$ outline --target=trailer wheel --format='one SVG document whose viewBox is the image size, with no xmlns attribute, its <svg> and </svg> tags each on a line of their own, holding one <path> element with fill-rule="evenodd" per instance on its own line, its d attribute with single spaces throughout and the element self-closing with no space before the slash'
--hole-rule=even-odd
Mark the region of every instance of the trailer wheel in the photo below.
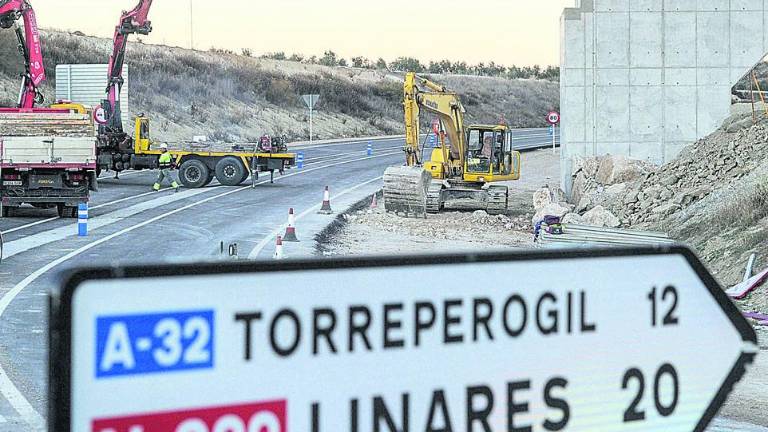
<svg viewBox="0 0 768 432">
<path fill-rule="evenodd" d="M 247 173 L 242 163 L 237 157 L 228 156 L 221 159 L 216 165 L 215 171 L 217 180 L 223 185 L 228 186 L 236 186 L 243 182 Z"/>
<path fill-rule="evenodd" d="M 210 169 L 209 172 L 206 182 L 203 185 L 203 187 L 207 186 L 212 182 L 215 177 L 215 173 L 214 172 L 210 172 Z"/>
<path fill-rule="evenodd" d="M 250 175 L 249 170 L 244 170 L 243 176 L 241 180 L 238 184 L 238 185 L 241 184 L 247 180 Z"/>
<path fill-rule="evenodd" d="M 206 185 L 208 180 L 210 171 L 206 165 L 202 161 L 195 159 L 190 159 L 181 164 L 179 171 L 179 180 L 186 188 L 200 188 Z"/>
</svg>

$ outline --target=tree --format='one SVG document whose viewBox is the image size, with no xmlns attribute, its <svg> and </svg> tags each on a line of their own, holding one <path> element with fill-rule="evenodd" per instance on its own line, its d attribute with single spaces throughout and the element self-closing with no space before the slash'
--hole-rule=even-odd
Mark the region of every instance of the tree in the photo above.
<svg viewBox="0 0 768 432">
<path fill-rule="evenodd" d="M 424 72 L 426 69 L 417 59 L 409 57 L 399 57 L 392 62 L 391 62 L 389 66 L 393 70 L 405 72 Z"/>
<path fill-rule="evenodd" d="M 361 56 L 356 56 L 358 57 L 352 57 L 352 59 L 351 59 L 353 67 L 360 68 L 364 68 L 367 62 L 368 61 Z"/>
<path fill-rule="evenodd" d="M 348 64 L 346 60 L 347 59 L 341 58 L 338 61 L 338 66 L 343 67 L 347 67 L 348 65 Z"/>
<path fill-rule="evenodd" d="M 376 69 L 383 70 L 389 69 L 388 68 L 387 62 L 384 59 L 380 57 L 377 61 L 376 64 Z"/>
<path fill-rule="evenodd" d="M 252 57 L 252 53 L 251 49 L 247 48 L 242 48 L 242 56 L 248 57 Z"/>
<path fill-rule="evenodd" d="M 304 60 L 304 56 L 303 55 L 294 53 L 294 54 L 291 55 L 288 60 L 296 62 L 301 62 Z"/>
<path fill-rule="evenodd" d="M 325 51 L 324 55 L 320 60 L 319 62 L 321 65 L 334 67 L 333 66 L 338 66 L 338 57 L 336 53 L 330 50 L 326 50 L 328 51 Z"/>
</svg>

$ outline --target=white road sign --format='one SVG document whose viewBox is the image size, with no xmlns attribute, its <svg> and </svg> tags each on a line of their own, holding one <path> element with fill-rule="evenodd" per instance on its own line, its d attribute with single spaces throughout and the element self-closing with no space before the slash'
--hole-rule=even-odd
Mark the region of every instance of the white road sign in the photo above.
<svg viewBox="0 0 768 432">
<path fill-rule="evenodd" d="M 559 123 L 560 121 L 560 115 L 557 111 L 552 111 L 547 114 L 547 120 L 551 125 L 555 125 Z"/>
<path fill-rule="evenodd" d="M 690 250 L 677 246 L 670 249 L 546 252 L 405 258 L 128 268 L 78 272 L 52 297 L 50 422 L 56 431 L 143 432 L 256 431 L 260 432 L 521 431 L 703 431 L 756 353 L 756 334 Z"/>
<path fill-rule="evenodd" d="M 308 94 L 310 95 L 302 95 L 302 98 L 306 105 L 309 109 L 313 109 L 320 97 L 320 95 L 312 94 Z"/>
</svg>

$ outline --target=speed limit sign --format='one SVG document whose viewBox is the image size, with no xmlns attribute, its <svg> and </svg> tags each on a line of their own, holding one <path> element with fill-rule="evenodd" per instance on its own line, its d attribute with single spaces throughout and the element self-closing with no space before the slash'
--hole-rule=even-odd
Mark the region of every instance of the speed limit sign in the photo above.
<svg viewBox="0 0 768 432">
<path fill-rule="evenodd" d="M 107 116 L 106 111 L 102 106 L 98 106 L 94 109 L 93 116 L 94 120 L 99 124 L 102 125 L 106 124 L 108 120 L 107 121 Z"/>
<path fill-rule="evenodd" d="M 547 114 L 547 122 L 552 125 L 557 125 L 560 121 L 560 115 L 557 111 L 552 111 Z"/>
</svg>

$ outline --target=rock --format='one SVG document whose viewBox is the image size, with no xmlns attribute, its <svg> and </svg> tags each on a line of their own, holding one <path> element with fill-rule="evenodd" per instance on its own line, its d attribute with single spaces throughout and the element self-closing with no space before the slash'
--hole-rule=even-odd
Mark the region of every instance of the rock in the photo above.
<svg viewBox="0 0 768 432">
<path fill-rule="evenodd" d="M 573 210 L 570 206 L 565 206 L 556 203 L 552 203 L 547 205 L 536 211 L 535 215 L 532 219 L 532 225 L 534 225 L 538 222 L 544 219 L 545 216 L 551 216 L 562 217 Z"/>
<path fill-rule="evenodd" d="M 632 191 L 626 195 L 625 196 L 623 200 L 623 203 L 627 205 L 632 204 L 638 202 L 638 195 L 639 195 L 638 191 Z"/>
<path fill-rule="evenodd" d="M 605 193 L 615 196 L 622 195 L 625 191 L 627 187 L 626 183 L 618 183 L 605 188 Z"/>
<path fill-rule="evenodd" d="M 576 213 L 568 213 L 562 218 L 561 222 L 564 224 L 582 224 L 583 222 L 583 217 Z"/>
<path fill-rule="evenodd" d="M 666 201 L 670 199 L 674 196 L 674 193 L 669 189 L 663 189 L 660 196 L 661 200 Z"/>
<path fill-rule="evenodd" d="M 535 210 L 538 210 L 552 203 L 553 199 L 551 190 L 547 187 L 537 190 L 533 195 L 533 205 Z"/>
<path fill-rule="evenodd" d="M 472 219 L 477 222 L 485 222 L 489 216 L 489 215 L 486 211 L 482 210 L 477 210 L 472 213 Z"/>
<path fill-rule="evenodd" d="M 596 177 L 599 167 L 600 163 L 600 159 L 595 157 L 592 157 L 584 159 L 582 169 L 585 175 L 591 178 Z"/>
<path fill-rule="evenodd" d="M 613 156 L 609 155 L 602 158 L 596 177 L 597 181 L 603 185 L 611 185 L 626 182 L 630 182 L 641 178 L 653 170 L 652 166 L 646 162 L 627 158 L 624 156 Z"/>
<path fill-rule="evenodd" d="M 653 208 L 652 212 L 653 214 L 662 216 L 662 217 L 671 215 L 680 209 L 679 205 L 675 203 L 670 203 L 662 205 Z"/>
<path fill-rule="evenodd" d="M 678 183 L 680 179 L 681 178 L 674 174 L 664 178 L 661 183 L 666 186 L 672 186 Z"/>
<path fill-rule="evenodd" d="M 596 206 L 596 207 L 584 214 L 582 218 L 583 223 L 589 225 L 600 227 L 610 227 L 614 228 L 620 226 L 620 220 L 612 213 L 601 206 Z"/>
<path fill-rule="evenodd" d="M 571 202 L 578 202 L 587 191 L 588 180 L 586 174 L 583 172 L 579 172 L 573 182 L 572 189 L 571 197 L 573 201 Z"/>
<path fill-rule="evenodd" d="M 575 208 L 576 213 L 582 213 L 586 211 L 592 207 L 592 199 L 587 194 L 580 199 Z"/>
</svg>

